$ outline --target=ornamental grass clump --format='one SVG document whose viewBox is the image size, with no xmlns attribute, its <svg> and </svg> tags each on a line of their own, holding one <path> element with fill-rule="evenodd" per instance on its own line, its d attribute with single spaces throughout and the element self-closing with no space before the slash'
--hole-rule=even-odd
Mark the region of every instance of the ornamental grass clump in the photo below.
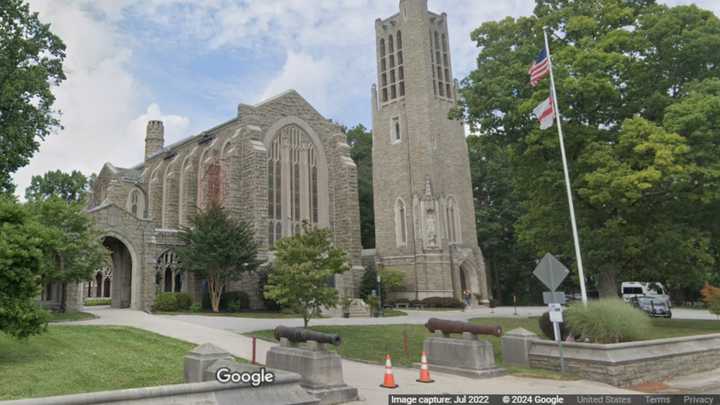
<svg viewBox="0 0 720 405">
<path fill-rule="evenodd" d="M 644 312 L 619 299 L 602 299 L 595 301 L 590 301 L 586 306 L 581 303 L 577 303 L 568 307 L 565 318 L 569 328 L 573 334 L 594 343 L 616 343 L 640 340 L 646 338 L 651 327 L 651 320 Z"/>
</svg>

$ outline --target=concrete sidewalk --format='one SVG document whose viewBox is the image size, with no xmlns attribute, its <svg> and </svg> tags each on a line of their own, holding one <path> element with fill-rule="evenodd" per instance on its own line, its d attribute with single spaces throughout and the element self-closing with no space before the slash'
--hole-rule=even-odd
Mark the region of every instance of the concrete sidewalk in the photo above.
<svg viewBox="0 0 720 405">
<path fill-rule="evenodd" d="M 361 396 L 369 404 L 387 404 L 387 395 L 391 393 L 405 393 L 409 394 L 430 393 L 565 393 L 588 394 L 623 393 L 632 392 L 600 383 L 583 380 L 573 381 L 560 381 L 507 376 L 483 380 L 479 380 L 433 372 L 432 377 L 437 381 L 432 384 L 423 384 L 415 382 L 418 377 L 418 370 L 394 367 L 395 380 L 401 386 L 393 391 L 378 387 L 383 378 L 384 367 L 347 360 L 343 360 L 344 377 L 347 384 L 358 388 Z M 215 328 L 192 322 L 183 321 L 179 316 L 157 316 L 138 311 L 103 308 L 87 308 L 84 310 L 100 317 L 99 319 L 71 323 L 90 325 L 118 325 L 135 327 L 196 344 L 211 343 L 216 345 L 236 356 L 251 359 L 251 339 L 220 327 Z M 257 361 L 264 364 L 266 352 L 274 345 L 268 342 L 257 340 Z M 212 319 L 220 325 L 229 318 L 199 317 L 191 317 Z M 245 318 L 232 318 L 237 321 L 253 321 Z M 408 317 L 398 317 L 406 322 L 396 323 L 407 323 Z M 412 318 L 420 323 L 419 315 Z M 273 320 L 284 323 L 288 320 Z M 467 316 L 477 316 L 468 312 Z M 364 319 L 363 325 L 370 319 Z"/>
</svg>

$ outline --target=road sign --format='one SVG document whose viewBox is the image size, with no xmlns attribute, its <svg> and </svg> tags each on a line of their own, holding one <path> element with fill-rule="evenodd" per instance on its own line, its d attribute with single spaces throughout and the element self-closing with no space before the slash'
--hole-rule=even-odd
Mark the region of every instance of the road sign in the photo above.
<svg viewBox="0 0 720 405">
<path fill-rule="evenodd" d="M 540 281 L 552 291 L 555 291 L 569 273 L 569 270 L 551 254 L 548 252 L 537 266 L 533 273 Z"/>
<path fill-rule="evenodd" d="M 551 322 L 556 323 L 561 323 L 563 322 L 563 318 L 562 305 L 558 303 L 552 303 L 548 305 L 549 309 L 549 317 Z"/>
<path fill-rule="evenodd" d="M 543 292 L 543 300 L 544 304 L 554 304 L 552 303 L 565 304 L 566 302 L 566 296 L 564 292 L 549 292 L 545 291 L 547 292 Z"/>
</svg>

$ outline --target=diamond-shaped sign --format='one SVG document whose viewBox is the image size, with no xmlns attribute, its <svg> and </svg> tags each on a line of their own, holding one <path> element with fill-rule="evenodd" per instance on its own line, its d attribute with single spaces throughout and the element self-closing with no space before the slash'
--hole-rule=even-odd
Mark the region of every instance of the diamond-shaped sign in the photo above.
<svg viewBox="0 0 720 405">
<path fill-rule="evenodd" d="M 551 254 L 548 252 L 537 266 L 533 273 L 540 281 L 552 291 L 555 291 L 558 286 L 559 286 L 569 273 L 569 270 Z"/>
</svg>

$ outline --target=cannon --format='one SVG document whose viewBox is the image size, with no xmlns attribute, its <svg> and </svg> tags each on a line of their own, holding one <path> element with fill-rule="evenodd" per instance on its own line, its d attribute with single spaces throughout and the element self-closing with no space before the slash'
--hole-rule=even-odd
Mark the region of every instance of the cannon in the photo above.
<svg viewBox="0 0 720 405">
<path fill-rule="evenodd" d="M 479 325 L 471 324 L 467 322 L 447 320 L 435 318 L 430 318 L 424 326 L 431 332 L 439 331 L 445 334 L 458 334 L 466 332 L 476 335 L 490 335 L 500 337 L 502 334 L 502 328 L 498 325 L 493 326 L 489 325 Z"/>
<path fill-rule="evenodd" d="M 314 341 L 320 343 L 326 343 L 339 346 L 341 342 L 341 337 L 335 334 L 330 334 L 314 331 L 299 327 L 293 327 L 279 326 L 274 329 L 274 337 L 278 340 L 285 338 L 294 343 L 298 343 L 310 341 Z"/>
</svg>

